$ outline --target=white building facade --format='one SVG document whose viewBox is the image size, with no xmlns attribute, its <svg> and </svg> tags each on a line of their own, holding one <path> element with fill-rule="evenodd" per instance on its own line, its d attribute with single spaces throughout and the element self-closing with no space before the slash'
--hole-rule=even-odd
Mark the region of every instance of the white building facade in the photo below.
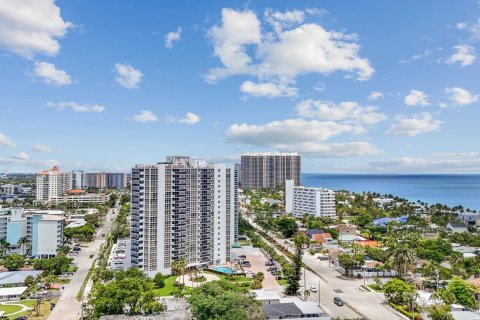
<svg viewBox="0 0 480 320">
<path fill-rule="evenodd" d="M 208 164 L 204 162 L 191 160 L 187 157 L 167 157 L 167 161 L 153 165 L 136 165 L 132 170 L 131 186 L 132 194 L 131 225 L 131 258 L 132 266 L 136 266 L 152 276 L 159 272 L 170 275 L 173 262 L 184 258 L 187 262 L 187 267 L 204 267 L 215 264 L 222 264 L 230 261 L 230 247 L 238 238 L 238 170 L 225 164 Z"/>
<path fill-rule="evenodd" d="M 324 217 L 335 218 L 336 216 L 335 191 L 328 189 L 299 186 L 295 186 L 292 180 L 286 180 L 285 187 L 286 185 L 285 194 L 285 204 L 286 212 L 292 214 L 297 218 L 302 217 L 305 213 L 319 217 Z"/>
</svg>

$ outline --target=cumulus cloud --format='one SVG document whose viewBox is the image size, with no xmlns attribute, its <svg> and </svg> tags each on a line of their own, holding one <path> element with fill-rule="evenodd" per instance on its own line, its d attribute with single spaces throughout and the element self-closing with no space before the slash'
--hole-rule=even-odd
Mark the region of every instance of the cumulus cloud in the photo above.
<svg viewBox="0 0 480 320">
<path fill-rule="evenodd" d="M 261 82 L 280 83 L 285 87 L 294 82 L 299 75 L 311 73 L 317 73 L 325 75 L 338 71 L 356 74 L 358 80 L 365 80 L 371 77 L 375 71 L 368 60 L 359 56 L 360 47 L 356 42 L 356 35 L 333 31 L 328 31 L 318 24 L 310 23 L 303 23 L 304 15 L 299 11 L 288 11 L 283 13 L 267 10 L 264 18 L 272 25 L 275 32 L 262 32 L 262 25 L 256 14 L 249 10 L 241 11 L 225 8 L 222 11 L 222 23 L 211 28 L 209 35 L 214 47 L 214 55 L 220 59 L 222 66 L 209 70 L 205 77 L 206 81 L 212 83 L 233 75 L 246 75 L 257 77 Z"/>
<path fill-rule="evenodd" d="M 174 43 L 180 41 L 181 37 L 182 28 L 180 27 L 179 26 L 175 32 L 169 32 L 165 37 L 165 47 L 170 49 L 171 48 L 173 47 Z"/>
<path fill-rule="evenodd" d="M 26 161 L 30 159 L 30 157 L 27 153 L 23 152 L 21 152 L 13 156 L 14 159 Z"/>
<path fill-rule="evenodd" d="M 101 105 L 93 104 L 95 105 L 81 104 L 74 102 L 59 102 L 55 103 L 51 102 L 48 102 L 46 106 L 60 110 L 67 110 L 69 109 L 75 112 L 85 112 L 100 113 L 105 111 L 106 107 Z"/>
<path fill-rule="evenodd" d="M 184 116 L 186 117 L 180 118 L 168 117 L 167 120 L 167 122 L 172 123 L 178 122 L 179 123 L 183 123 L 188 125 L 192 125 L 197 123 L 200 121 L 200 117 L 197 115 L 191 112 L 189 112 Z"/>
<path fill-rule="evenodd" d="M 273 9 L 267 8 L 264 13 L 265 19 L 272 27 L 276 33 L 280 33 L 284 28 L 290 28 L 299 24 L 303 23 L 305 18 L 305 13 L 300 10 L 294 10 L 282 12 L 276 11 L 271 10 Z"/>
<path fill-rule="evenodd" d="M 144 76 L 142 72 L 129 65 L 121 64 L 117 63 L 115 66 L 116 76 L 116 82 L 125 88 L 132 89 L 138 88 L 142 78 Z"/>
<path fill-rule="evenodd" d="M 455 52 L 453 55 L 448 58 L 445 62 L 451 64 L 459 63 L 461 67 L 469 66 L 470 65 L 475 61 L 476 57 L 475 50 L 473 46 L 462 44 L 463 45 L 459 45 L 452 47 Z"/>
<path fill-rule="evenodd" d="M 441 154 L 436 154 L 419 157 L 404 157 L 387 159 L 370 162 L 368 165 L 368 170 L 382 172 L 449 172 L 478 172 L 480 169 L 480 153 L 476 152 L 465 152 L 463 153 Z"/>
<path fill-rule="evenodd" d="M 372 91 L 369 95 L 367 99 L 370 101 L 375 101 L 383 97 L 384 96 L 383 93 L 376 91 Z"/>
<path fill-rule="evenodd" d="M 0 133 L 0 146 L 2 146 L 10 148 L 14 148 L 16 147 L 16 143 L 13 142 L 10 137 L 9 137 L 1 132 Z"/>
<path fill-rule="evenodd" d="M 147 110 L 142 110 L 140 113 L 133 116 L 132 119 L 137 122 L 143 123 L 154 122 L 158 121 L 158 119 L 156 115 L 151 111 Z"/>
<path fill-rule="evenodd" d="M 55 65 L 50 63 L 42 62 L 35 62 L 34 68 L 30 75 L 34 77 L 40 78 L 44 83 L 56 86 L 64 86 L 69 85 L 72 83 L 70 75 L 69 76 L 65 70 L 57 69 Z"/>
<path fill-rule="evenodd" d="M 60 8 L 56 5 L 54 0 L 23 0 L 21 1 L 0 1 L 0 45 L 9 51 L 27 58 L 32 58 L 37 54 L 44 54 L 50 56 L 56 55 L 60 49 L 60 45 L 58 39 L 64 36 L 73 25 L 72 23 L 63 20 L 61 15 Z"/>
<path fill-rule="evenodd" d="M 435 120 L 431 114 L 427 112 L 416 114 L 410 117 L 402 116 L 397 116 L 397 122 L 391 126 L 387 133 L 387 134 L 392 135 L 404 135 L 412 137 L 422 133 L 426 133 L 436 131 L 440 129 L 442 122 L 438 120 Z"/>
<path fill-rule="evenodd" d="M 476 95 L 472 93 L 465 89 L 458 87 L 451 87 L 453 88 L 449 88 L 445 89 L 446 94 L 448 95 L 448 99 L 455 105 L 462 106 L 468 105 L 474 103 L 478 101 L 480 97 L 480 95 Z M 445 108 L 449 105 L 445 104 L 440 105 Z"/>
<path fill-rule="evenodd" d="M 415 90 L 411 90 L 409 94 L 404 98 L 404 103 L 409 106 L 425 106 L 429 105 L 429 102 L 428 97 L 423 91 Z"/>
<path fill-rule="evenodd" d="M 298 88 L 291 87 L 285 86 L 287 85 L 278 84 L 270 82 L 259 83 L 255 83 L 251 81 L 246 81 L 241 85 L 240 89 L 242 92 L 256 97 L 266 97 L 270 98 L 286 96 L 297 96 L 298 92 Z"/>
<path fill-rule="evenodd" d="M 50 146 L 43 144 L 37 144 L 32 147 L 32 150 L 38 153 L 49 153 L 54 152 L 54 149 Z"/>
<path fill-rule="evenodd" d="M 377 112 L 378 108 L 373 106 L 362 107 L 356 102 L 349 101 L 336 104 L 330 101 L 325 101 L 309 99 L 300 102 L 296 108 L 297 111 L 300 116 L 308 118 L 316 118 L 321 120 L 338 121 L 345 121 L 360 125 L 364 124 L 371 125 L 382 121 L 388 118 L 384 114 Z"/>
<path fill-rule="evenodd" d="M 374 146 L 367 142 L 325 143 L 324 141 L 335 136 L 347 133 L 355 133 L 358 129 L 354 126 L 345 124 L 340 124 L 330 121 L 323 122 L 316 120 L 291 119 L 280 121 L 275 121 L 261 125 L 237 124 L 230 126 L 226 134 L 228 140 L 234 142 L 239 142 L 264 147 L 268 147 L 287 152 L 292 151 L 296 151 L 306 155 L 325 157 L 335 157 L 361 155 L 372 154 L 378 153 L 378 149 Z"/>
</svg>

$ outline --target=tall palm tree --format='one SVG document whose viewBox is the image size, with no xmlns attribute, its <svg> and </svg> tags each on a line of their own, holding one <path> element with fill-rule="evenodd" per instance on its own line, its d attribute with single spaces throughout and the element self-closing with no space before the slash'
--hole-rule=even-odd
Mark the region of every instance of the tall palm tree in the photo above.
<svg viewBox="0 0 480 320">
<path fill-rule="evenodd" d="M 25 251 L 26 247 L 29 243 L 28 237 L 24 236 L 20 238 L 17 243 L 19 245 L 22 247 L 23 256 L 25 256 Z"/>
<path fill-rule="evenodd" d="M 388 256 L 389 259 L 399 274 L 400 277 L 406 277 L 408 274 L 408 270 L 412 268 L 414 264 L 416 259 L 412 249 L 407 246 L 402 244 L 392 248 Z"/>
<path fill-rule="evenodd" d="M 180 258 L 182 259 L 172 262 L 172 270 L 173 272 L 182 276 L 182 280 L 183 284 L 185 284 L 184 279 L 184 275 L 187 263 L 185 258 Z"/>
<path fill-rule="evenodd" d="M 0 239 L 0 251 L 2 256 L 5 256 L 10 246 L 10 244 L 11 243 L 7 242 L 6 238 L 2 238 L 4 239 Z"/>
</svg>

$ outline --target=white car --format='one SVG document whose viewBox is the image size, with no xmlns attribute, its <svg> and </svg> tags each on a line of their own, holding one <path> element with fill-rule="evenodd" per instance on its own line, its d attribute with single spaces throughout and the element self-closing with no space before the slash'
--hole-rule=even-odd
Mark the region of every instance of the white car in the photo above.
<svg viewBox="0 0 480 320">
<path fill-rule="evenodd" d="M 315 286 L 311 286 L 310 289 L 311 292 L 313 293 L 317 293 L 318 291 L 316 287 Z"/>
</svg>

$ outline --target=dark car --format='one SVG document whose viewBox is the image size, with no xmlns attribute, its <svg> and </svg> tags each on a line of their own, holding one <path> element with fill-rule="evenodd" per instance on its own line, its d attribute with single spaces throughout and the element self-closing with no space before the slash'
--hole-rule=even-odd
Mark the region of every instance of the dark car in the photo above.
<svg viewBox="0 0 480 320">
<path fill-rule="evenodd" d="M 238 259 L 246 259 L 246 255 L 238 255 Z"/>
<path fill-rule="evenodd" d="M 334 303 L 338 306 L 343 306 L 344 304 L 343 300 L 342 299 L 338 297 L 334 297 Z"/>
<path fill-rule="evenodd" d="M 14 320 L 24 320 L 28 319 L 24 316 L 21 316 L 14 318 Z"/>
<path fill-rule="evenodd" d="M 272 267 L 267 268 L 267 271 L 276 271 L 277 269 L 277 268 L 272 266 Z"/>
<path fill-rule="evenodd" d="M 76 247 L 73 248 L 73 251 L 77 252 L 81 251 L 81 247 L 76 246 Z"/>
</svg>

